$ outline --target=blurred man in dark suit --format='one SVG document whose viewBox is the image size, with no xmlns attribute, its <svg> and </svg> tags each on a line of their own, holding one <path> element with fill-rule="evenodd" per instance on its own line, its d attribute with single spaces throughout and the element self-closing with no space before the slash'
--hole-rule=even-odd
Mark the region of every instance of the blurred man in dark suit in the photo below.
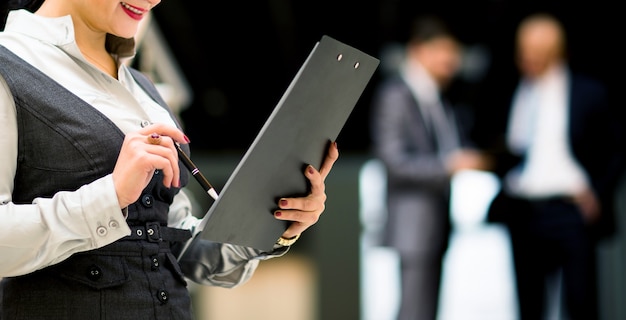
<svg viewBox="0 0 626 320">
<path fill-rule="evenodd" d="M 621 171 L 621 163 L 616 140 L 619 136 L 615 119 L 609 106 L 606 88 L 599 82 L 575 73 L 568 67 L 565 32 L 559 21 L 548 14 L 534 14 L 523 20 L 517 30 L 516 62 L 520 73 L 520 77 L 511 99 L 506 130 L 501 140 L 504 144 L 500 150 L 504 152 L 496 156 L 494 171 L 502 178 L 502 190 L 492 203 L 489 212 L 489 220 L 506 223 L 510 232 L 517 284 L 521 320 L 546 319 L 548 280 L 556 274 L 561 274 L 563 306 L 567 319 L 598 319 L 595 256 L 596 241 L 611 232 L 614 190 Z"/>
<path fill-rule="evenodd" d="M 443 257 L 447 248 L 450 228 L 449 214 L 451 178 L 454 173 L 462 169 L 482 167 L 482 156 L 473 150 L 464 148 L 466 144 L 463 125 L 451 105 L 443 98 L 445 91 L 459 70 L 462 46 L 441 19 L 431 16 L 423 16 L 416 19 L 406 47 L 404 64 L 378 88 L 372 107 L 372 138 L 375 155 L 385 164 L 387 175 L 388 216 L 385 237 L 386 245 L 396 249 L 400 256 L 401 276 L 401 302 L 398 320 L 436 320 Z"/>
</svg>

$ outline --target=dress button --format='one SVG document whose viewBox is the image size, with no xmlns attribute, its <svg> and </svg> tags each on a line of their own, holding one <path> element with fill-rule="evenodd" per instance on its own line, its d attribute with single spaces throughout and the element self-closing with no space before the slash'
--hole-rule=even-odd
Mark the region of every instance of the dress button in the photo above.
<svg viewBox="0 0 626 320">
<path fill-rule="evenodd" d="M 157 297 L 159 301 L 164 304 L 167 303 L 168 299 L 169 299 L 167 291 L 163 290 L 159 290 L 157 293 Z"/>
<path fill-rule="evenodd" d="M 103 226 L 99 226 L 96 230 L 97 234 L 100 236 L 106 236 L 108 232 L 107 228 Z"/>
<path fill-rule="evenodd" d="M 152 207 L 153 203 L 153 199 L 152 195 L 147 194 L 142 196 L 141 201 L 144 206 L 148 208 Z"/>
<path fill-rule="evenodd" d="M 99 280 L 102 276 L 102 271 L 99 267 L 95 265 L 92 265 L 88 268 L 87 273 L 87 278 L 93 281 L 95 281 Z"/>
<path fill-rule="evenodd" d="M 142 128 L 147 126 L 151 124 L 151 122 L 147 120 L 142 120 L 141 122 L 141 126 Z"/>
<path fill-rule="evenodd" d="M 155 271 L 159 268 L 159 261 L 157 257 L 158 256 L 152 256 L 151 259 L 151 268 L 154 272 Z"/>
<path fill-rule="evenodd" d="M 119 227 L 119 223 L 115 220 L 113 220 L 109 221 L 109 224 L 108 224 L 110 228 L 117 229 Z"/>
</svg>

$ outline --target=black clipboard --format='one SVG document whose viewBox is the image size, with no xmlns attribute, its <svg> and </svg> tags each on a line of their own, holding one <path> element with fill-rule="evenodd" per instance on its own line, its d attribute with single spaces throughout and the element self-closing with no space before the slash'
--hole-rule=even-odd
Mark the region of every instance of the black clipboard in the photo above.
<svg viewBox="0 0 626 320">
<path fill-rule="evenodd" d="M 273 217 L 279 197 L 302 196 L 308 194 L 308 181 L 304 175 L 304 167 L 309 163 L 319 169 L 331 141 L 335 141 L 366 86 L 379 64 L 379 60 L 325 35 L 316 44 L 290 84 L 284 94 L 247 151 L 225 184 L 218 197 L 206 214 L 198 227 L 203 239 L 223 243 L 228 243 L 271 251 L 276 241 L 288 226 L 288 222 L 279 220 Z"/>
</svg>

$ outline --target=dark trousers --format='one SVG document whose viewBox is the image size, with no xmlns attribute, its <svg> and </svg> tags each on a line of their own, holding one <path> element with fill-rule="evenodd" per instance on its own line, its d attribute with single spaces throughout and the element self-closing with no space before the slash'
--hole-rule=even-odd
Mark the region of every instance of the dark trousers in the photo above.
<svg viewBox="0 0 626 320">
<path fill-rule="evenodd" d="M 562 292 L 564 313 L 571 319 L 597 320 L 597 295 L 595 245 L 590 238 L 589 231 L 578 208 L 570 201 L 563 199 L 551 199 L 540 201 L 532 201 L 528 207 L 528 213 L 518 215 L 507 223 L 510 232 L 515 271 L 520 314 L 520 319 L 525 320 L 545 319 L 547 292 L 547 279 L 557 271 L 562 272 Z"/>
<path fill-rule="evenodd" d="M 442 272 L 442 264 L 443 256 L 425 256 L 419 259 L 404 259 L 401 263 L 401 302 L 397 320 L 433 320 L 437 319 L 440 287 Z"/>
</svg>

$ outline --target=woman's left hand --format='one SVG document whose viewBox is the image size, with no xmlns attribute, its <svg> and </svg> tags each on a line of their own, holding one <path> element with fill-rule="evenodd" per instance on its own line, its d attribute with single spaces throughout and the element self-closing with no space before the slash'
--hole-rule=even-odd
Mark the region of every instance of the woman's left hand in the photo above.
<svg viewBox="0 0 626 320">
<path fill-rule="evenodd" d="M 330 143 L 330 145 L 323 163 L 319 171 L 309 164 L 305 171 L 305 175 L 309 180 L 311 188 L 310 192 L 306 197 L 294 198 L 281 198 L 278 203 L 279 209 L 274 212 L 274 216 L 278 219 L 292 222 L 282 235 L 283 238 L 292 238 L 300 234 L 318 221 L 320 216 L 325 208 L 325 202 L 327 198 L 325 191 L 325 181 L 339 155 L 336 142 Z"/>
</svg>

